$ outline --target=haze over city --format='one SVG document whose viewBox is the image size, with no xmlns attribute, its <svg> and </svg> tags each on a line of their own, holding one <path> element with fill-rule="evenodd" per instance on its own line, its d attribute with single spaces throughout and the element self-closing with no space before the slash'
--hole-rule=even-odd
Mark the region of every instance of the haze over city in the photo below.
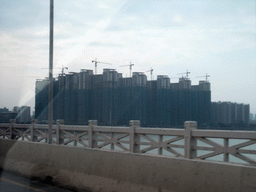
<svg viewBox="0 0 256 192">
<path fill-rule="evenodd" d="M 110 68 L 117 69 L 124 77 L 129 76 L 129 67 L 120 67 L 120 65 L 127 65 L 131 62 L 134 63 L 133 71 L 145 72 L 153 68 L 153 76 L 155 80 L 157 75 L 168 75 L 173 83 L 178 81 L 179 73 L 190 72 L 189 76 L 193 84 L 197 84 L 199 80 L 203 80 L 206 73 L 210 75 L 212 101 L 227 101 L 250 104 L 251 112 L 256 114 L 256 43 L 255 38 L 256 30 L 255 26 L 256 22 L 255 1 L 251 0 L 243 1 L 184 1 L 86 1 L 82 0 L 78 1 L 55 0 L 54 35 L 54 76 L 61 72 L 61 66 L 69 67 L 66 72 L 78 71 L 82 69 L 94 69 L 94 65 L 91 61 L 97 58 L 97 60 L 112 63 L 112 65 L 98 65 L 98 73 L 102 73 L 103 68 Z M 0 107 L 6 107 L 11 109 L 15 106 L 28 105 L 34 108 L 35 86 L 35 80 L 48 76 L 48 70 L 49 62 L 49 2 L 41 0 L 35 1 L 30 0 L 18 1 L 11 0 L 7 1 L 1 0 L 0 5 L 0 48 L 1 58 L 0 83 L 2 90 L 0 94 Z M 151 73 L 146 73 L 149 80 Z"/>
</svg>

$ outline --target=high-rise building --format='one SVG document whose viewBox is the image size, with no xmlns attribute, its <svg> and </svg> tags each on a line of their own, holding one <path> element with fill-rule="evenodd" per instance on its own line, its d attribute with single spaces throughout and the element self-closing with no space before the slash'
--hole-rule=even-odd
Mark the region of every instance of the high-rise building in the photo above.
<svg viewBox="0 0 256 192">
<path fill-rule="evenodd" d="M 250 108 L 249 104 L 245 104 L 244 107 L 244 117 L 243 122 L 245 125 L 249 125 L 250 123 L 250 115 L 249 117 L 250 113 Z"/>
<path fill-rule="evenodd" d="M 171 83 L 169 77 L 164 75 L 158 75 L 156 81 L 147 81 L 147 76 L 143 73 L 134 71 L 132 77 L 127 78 L 123 78 L 122 74 L 113 69 L 104 69 L 102 74 L 93 75 L 92 70 L 82 69 L 79 73 L 61 74 L 58 78 L 54 80 L 54 119 L 64 119 L 65 124 L 87 124 L 88 120 L 97 119 L 99 125 L 128 125 L 130 120 L 140 120 L 142 126 L 183 126 L 185 121 L 197 121 L 199 125 L 205 125 L 210 123 L 211 116 L 211 98 L 210 83 L 207 81 L 200 81 L 198 85 L 191 85 L 191 81 L 187 78 L 180 78 L 178 83 Z M 48 86 L 49 82 L 48 79 L 36 81 L 36 92 L 35 117 L 40 121 L 47 120 Z"/>
<path fill-rule="evenodd" d="M 219 114 L 220 121 L 218 122 L 225 124 L 231 124 L 231 102 L 221 102 L 219 103 L 220 107 L 220 112 L 219 110 L 220 116 Z"/>
<path fill-rule="evenodd" d="M 250 108 L 249 104 L 247 104 L 239 103 L 241 104 L 229 102 L 222 102 L 218 101 L 220 102 L 212 102 L 211 105 L 212 115 L 211 120 L 212 124 L 220 124 L 229 125 L 240 124 L 249 125 L 250 121 L 250 117 L 249 116 L 250 112 Z"/>
<path fill-rule="evenodd" d="M 13 112 L 16 113 L 17 113 L 16 119 L 15 117 L 17 123 L 29 123 L 31 122 L 31 118 L 30 107 L 28 106 L 23 106 L 19 107 L 15 106 L 13 109 Z"/>
<path fill-rule="evenodd" d="M 43 79 L 37 79 L 36 83 L 35 94 L 36 92 L 35 99 L 35 118 L 36 118 L 40 121 L 45 120 L 43 121 L 47 121 L 48 117 L 48 102 L 49 98 L 48 95 L 49 83 L 49 79 L 47 78 Z M 59 89 L 59 83 L 62 84 L 60 76 L 59 79 L 53 79 L 53 88 L 54 86 L 53 92 L 53 96 L 54 100 L 53 105 L 54 112 L 53 113 L 53 119 L 59 119 L 59 100 L 62 89 Z"/>
</svg>

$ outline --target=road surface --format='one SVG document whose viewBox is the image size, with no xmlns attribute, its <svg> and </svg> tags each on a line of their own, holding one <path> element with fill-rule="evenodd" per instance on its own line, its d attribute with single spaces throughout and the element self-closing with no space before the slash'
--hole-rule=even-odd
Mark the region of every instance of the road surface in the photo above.
<svg viewBox="0 0 256 192">
<path fill-rule="evenodd" d="M 64 189 L 53 185 L 47 184 L 42 181 L 37 180 L 33 180 L 16 175 L 14 173 L 8 172 L 2 171 L 4 172 L 0 172 L 0 191 L 3 192 L 73 192 L 70 190 Z"/>
</svg>

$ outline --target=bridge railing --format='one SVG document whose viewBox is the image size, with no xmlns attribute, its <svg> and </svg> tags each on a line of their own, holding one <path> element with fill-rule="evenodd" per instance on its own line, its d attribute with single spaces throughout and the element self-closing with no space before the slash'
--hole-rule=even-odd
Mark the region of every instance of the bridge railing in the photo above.
<svg viewBox="0 0 256 192">
<path fill-rule="evenodd" d="M 122 152 L 146 154 L 192 159 L 210 160 L 239 163 L 244 163 L 256 165 L 256 132 L 250 131 L 231 131 L 209 130 L 197 130 L 197 122 L 191 121 L 184 122 L 184 129 L 166 128 L 145 128 L 140 127 L 140 121 L 135 120 L 131 120 L 129 127 L 98 126 L 96 120 L 90 120 L 88 126 L 78 126 L 64 125 L 60 119 L 52 128 L 52 132 L 53 144 L 62 145 L 70 145 L 80 147 L 95 148 L 105 150 L 113 150 Z M 43 142 L 48 143 L 48 125 L 38 124 L 34 121 L 30 124 L 17 124 L 13 121 L 10 123 L 4 124 L 0 124 L 0 138 L 7 139 L 11 139 L 32 142 Z"/>
</svg>

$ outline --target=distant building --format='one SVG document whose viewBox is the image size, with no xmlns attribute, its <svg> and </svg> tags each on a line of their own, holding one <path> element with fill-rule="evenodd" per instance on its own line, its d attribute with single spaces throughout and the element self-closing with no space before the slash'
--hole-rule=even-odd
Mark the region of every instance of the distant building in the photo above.
<svg viewBox="0 0 256 192">
<path fill-rule="evenodd" d="M 11 112 L 6 108 L 2 108 L 5 110 L 1 110 L 0 108 L 0 111 L 3 111 L 1 112 L 0 113 L 0 123 L 10 123 L 11 118 L 12 119 L 15 119 L 17 115 L 17 113 Z"/>
<path fill-rule="evenodd" d="M 197 121 L 199 125 L 206 125 L 210 123 L 211 116 L 211 98 L 210 83 L 207 81 L 200 81 L 198 85 L 191 85 L 191 81 L 186 77 L 180 78 L 178 83 L 171 83 L 169 77 L 164 75 L 158 75 L 156 81 L 147 81 L 147 76 L 141 72 L 133 72 L 132 77 L 127 78 L 123 78 L 122 74 L 113 69 L 104 69 L 102 74 L 94 75 L 92 70 L 82 69 L 79 73 L 61 74 L 58 79 L 54 79 L 54 104 L 53 119 L 64 119 L 65 124 L 87 124 L 88 120 L 97 119 L 99 125 L 128 125 L 130 120 L 140 120 L 142 126 L 155 126 L 166 127 L 175 126 L 182 127 L 185 121 Z M 46 77 L 45 79 L 36 81 L 35 117 L 40 122 L 48 119 L 48 111 L 47 107 L 48 101 L 48 89 L 49 81 Z"/>
<path fill-rule="evenodd" d="M 229 102 L 212 102 L 211 105 L 211 120 L 212 124 L 220 124 L 229 125 L 240 124 L 249 125 L 250 121 L 250 115 L 249 117 L 250 112 L 250 108 L 249 104 L 245 104 L 239 103 L 241 104 Z"/>
<path fill-rule="evenodd" d="M 250 108 L 249 104 L 245 104 L 244 107 L 244 113 L 243 122 L 245 125 L 249 125 L 250 123 L 250 115 L 249 117 L 250 113 Z"/>
<path fill-rule="evenodd" d="M 252 113 L 250 113 L 250 120 L 254 120 L 254 114 Z"/>
<path fill-rule="evenodd" d="M 250 117 L 250 124 L 252 124 L 256 125 L 256 114 L 252 114 L 251 112 Z"/>
<path fill-rule="evenodd" d="M 231 102 L 222 102 L 218 104 L 220 105 L 219 109 L 219 119 L 221 123 L 226 124 L 231 124 Z"/>
<path fill-rule="evenodd" d="M 4 108 L 0 108 L 0 113 L 4 113 L 9 112 L 9 109 L 5 107 Z"/>
<path fill-rule="evenodd" d="M 17 115 L 15 119 L 16 119 L 16 123 L 30 123 L 31 121 L 30 107 L 28 106 L 23 106 L 19 107 L 15 106 L 13 109 L 13 112 L 16 113 L 17 113 Z"/>
</svg>

